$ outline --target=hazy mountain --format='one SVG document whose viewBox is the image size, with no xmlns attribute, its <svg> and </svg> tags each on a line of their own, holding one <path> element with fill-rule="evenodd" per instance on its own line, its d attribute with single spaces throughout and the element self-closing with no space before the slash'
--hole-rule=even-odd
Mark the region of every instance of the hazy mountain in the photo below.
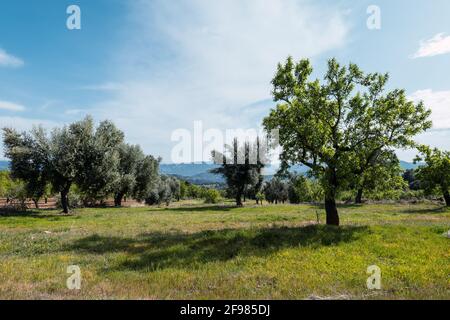
<svg viewBox="0 0 450 320">
<path fill-rule="evenodd" d="M 160 164 L 160 171 L 164 174 L 177 176 L 181 179 L 188 181 L 195 184 L 211 184 L 224 183 L 224 179 L 220 175 L 216 175 L 209 172 L 212 169 L 219 166 L 211 163 L 190 163 L 188 164 Z M 263 174 L 270 179 L 278 170 L 278 165 L 269 165 L 264 168 Z M 419 165 L 404 161 L 400 161 L 400 165 L 404 170 L 418 168 Z M 308 171 L 307 167 L 300 165 L 291 166 L 290 172 L 304 173 Z"/>
<path fill-rule="evenodd" d="M 405 170 L 412 169 L 416 169 L 420 164 L 421 163 L 417 164 L 416 164 L 404 161 L 400 161 L 400 166 Z"/>
<path fill-rule="evenodd" d="M 9 168 L 9 161 L 3 160 L 4 161 L 0 160 L 0 171 L 4 170 L 8 170 Z"/>
<path fill-rule="evenodd" d="M 211 163 L 189 163 L 187 164 L 160 164 L 160 170 L 163 174 L 176 176 L 182 179 L 195 184 L 219 184 L 224 183 L 224 179 L 220 175 L 216 175 L 209 172 L 210 170 L 218 167 L 219 166 Z M 269 165 L 264 168 L 263 174 L 268 178 L 276 174 L 279 166 L 273 165 Z M 401 166 L 404 170 L 418 168 L 418 164 L 416 164 L 404 161 L 400 161 Z M 305 173 L 309 169 L 307 167 L 300 165 L 291 167 L 290 171 L 300 173 Z M 9 161 L 0 161 L 0 170 L 8 170 L 9 166 Z"/>
</svg>

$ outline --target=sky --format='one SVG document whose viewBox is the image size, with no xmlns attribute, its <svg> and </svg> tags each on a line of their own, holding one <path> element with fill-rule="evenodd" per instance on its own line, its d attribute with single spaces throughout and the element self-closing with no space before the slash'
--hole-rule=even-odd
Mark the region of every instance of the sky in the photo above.
<svg viewBox="0 0 450 320">
<path fill-rule="evenodd" d="M 424 102 L 432 111 L 433 129 L 416 137 L 417 142 L 450 150 L 450 19 L 450 0 L 423 1 L 417 0 L 356 1 L 256 0 L 39 0 L 3 0 L 0 5 L 0 127 L 13 127 L 19 130 L 29 130 L 36 124 L 49 129 L 76 121 L 91 114 L 97 122 L 108 118 L 124 131 L 128 142 L 141 145 L 146 153 L 161 156 L 164 162 L 171 162 L 173 149 L 177 143 L 172 136 L 177 129 L 193 130 L 195 121 L 202 121 L 203 129 L 225 130 L 259 128 L 264 117 L 275 104 L 271 100 L 271 81 L 278 63 L 290 55 L 296 59 L 309 58 L 315 68 L 314 77 L 322 77 L 328 59 L 335 56 L 343 65 L 354 61 L 366 72 L 390 72 L 389 89 L 404 88 L 411 100 Z M 67 20 L 71 14 L 66 11 L 70 5 L 78 5 L 81 13 L 81 29 L 68 30 Z M 380 29 L 368 28 L 367 20 L 372 18 L 373 11 L 367 11 L 373 4 L 380 9 Z M 398 150 L 399 159 L 411 161 L 416 154 L 416 150 Z"/>
</svg>

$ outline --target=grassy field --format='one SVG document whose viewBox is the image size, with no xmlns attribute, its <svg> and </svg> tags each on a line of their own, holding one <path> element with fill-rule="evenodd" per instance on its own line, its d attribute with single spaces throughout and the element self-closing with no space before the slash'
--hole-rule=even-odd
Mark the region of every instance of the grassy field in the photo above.
<svg viewBox="0 0 450 320">
<path fill-rule="evenodd" d="M 338 228 L 323 226 L 325 218 L 321 208 L 309 205 L 247 206 L 241 209 L 225 205 L 211 206 L 186 201 L 165 209 L 153 207 L 81 209 L 68 216 L 62 216 L 56 211 L 37 211 L 24 215 L 0 216 L 0 298 L 7 299 L 255 299 L 297 299 L 320 298 L 367 299 L 450 299 L 450 239 L 443 236 L 450 228 L 450 211 L 435 204 L 340 206 L 342 227 Z M 81 290 L 66 289 L 66 268 L 70 265 L 79 265 L 83 277 Z M 382 269 L 382 290 L 370 290 L 366 289 L 367 267 L 374 264 Z M 316 212 L 320 212 L 318 225 Z"/>
</svg>

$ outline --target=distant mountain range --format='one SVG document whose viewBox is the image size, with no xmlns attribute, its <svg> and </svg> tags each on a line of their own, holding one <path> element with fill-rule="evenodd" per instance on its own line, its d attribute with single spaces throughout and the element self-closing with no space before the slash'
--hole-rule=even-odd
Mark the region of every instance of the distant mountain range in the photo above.
<svg viewBox="0 0 450 320">
<path fill-rule="evenodd" d="M 224 183 L 224 179 L 220 175 L 216 175 L 209 172 L 210 170 L 218 167 L 219 166 L 211 163 L 190 163 L 186 164 L 161 164 L 160 169 L 161 173 L 174 176 L 194 184 L 219 184 Z M 270 179 L 278 171 L 278 166 L 270 165 L 264 168 L 263 175 Z M 417 168 L 419 164 L 416 164 L 404 161 L 400 161 L 400 165 L 404 170 Z M 308 171 L 307 167 L 300 165 L 290 167 L 290 172 L 304 173 Z"/>
<path fill-rule="evenodd" d="M 9 169 L 9 161 L 3 161 L 5 160 L 1 161 L 0 159 L 0 171 L 7 170 Z"/>
<path fill-rule="evenodd" d="M 220 175 L 216 175 L 209 172 L 210 170 L 218 167 L 219 166 L 211 163 L 190 163 L 186 164 L 161 164 L 160 169 L 161 173 L 174 176 L 194 184 L 220 184 L 224 183 L 224 179 Z M 263 173 L 268 179 L 278 171 L 278 166 L 270 165 L 265 168 L 264 169 Z M 415 164 L 405 161 L 400 161 L 401 166 L 404 170 L 417 168 L 419 164 Z M 309 170 L 306 166 L 296 165 L 291 168 L 291 172 L 304 173 Z M 8 170 L 9 166 L 9 161 L 0 161 L 0 170 Z"/>
</svg>

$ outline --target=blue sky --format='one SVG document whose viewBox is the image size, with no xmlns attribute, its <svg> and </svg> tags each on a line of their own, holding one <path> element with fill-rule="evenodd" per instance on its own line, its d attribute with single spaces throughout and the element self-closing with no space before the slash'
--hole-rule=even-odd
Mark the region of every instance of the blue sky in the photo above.
<svg viewBox="0 0 450 320">
<path fill-rule="evenodd" d="M 147 153 L 163 156 L 165 162 L 170 162 L 171 150 L 176 143 L 171 141 L 171 132 L 182 127 L 192 131 L 194 121 L 202 119 L 204 128 L 232 129 L 237 128 L 257 128 L 273 104 L 270 100 L 270 81 L 277 63 L 290 55 L 297 59 L 307 57 L 311 59 L 318 77 L 323 73 L 327 58 L 336 57 L 343 63 L 356 62 L 366 71 L 390 72 L 391 78 L 389 88 L 404 87 L 411 99 L 424 101 L 433 111 L 434 128 L 416 139 L 420 142 L 450 150 L 450 18 L 450 4 L 449 0 L 419 1 L 388 1 L 216 0 L 145 1 L 141 0 L 39 0 L 4 0 L 0 7 L 0 126 L 12 126 L 25 131 L 37 123 L 49 128 L 74 121 L 90 113 L 96 120 L 111 119 L 126 133 L 128 141 L 140 144 Z M 66 25 L 66 8 L 73 3 L 81 8 L 81 30 L 67 30 Z M 369 30 L 366 25 L 368 5 L 377 5 L 381 10 L 381 30 Z M 397 152 L 402 160 L 411 160 L 416 153 L 412 150 Z"/>
</svg>

